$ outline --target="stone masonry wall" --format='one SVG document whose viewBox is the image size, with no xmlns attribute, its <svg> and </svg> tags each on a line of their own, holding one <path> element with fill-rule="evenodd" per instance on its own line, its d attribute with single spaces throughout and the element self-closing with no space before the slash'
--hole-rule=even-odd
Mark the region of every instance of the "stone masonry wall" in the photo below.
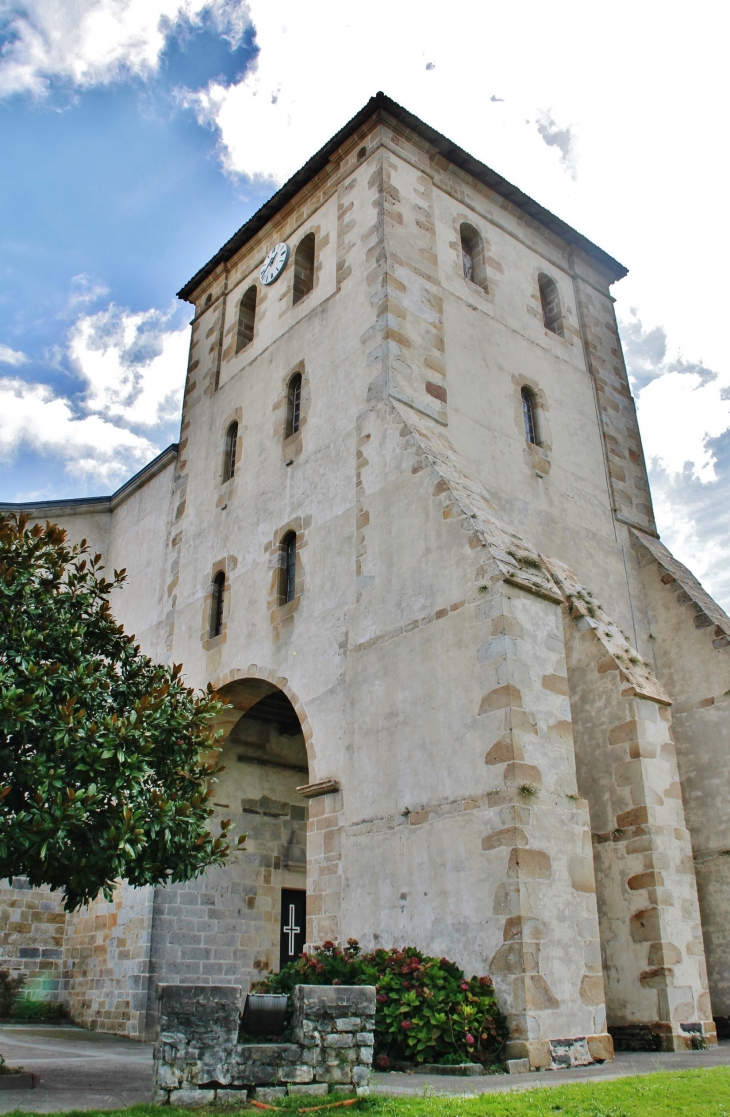
<svg viewBox="0 0 730 1117">
<path fill-rule="evenodd" d="M 366 1093 L 373 1054 L 375 1007 L 375 987 L 315 986 L 296 986 L 293 993 L 292 1043 L 238 1043 L 241 988 L 234 986 L 162 986 L 158 987 L 160 1032 L 155 1052 L 154 1100 L 175 1105 L 200 1105 L 244 1100 L 251 1088 L 296 1085 L 306 1090 L 325 1084 L 357 1088 Z"/>
<path fill-rule="evenodd" d="M 144 1039 L 147 1032 L 146 1019 L 152 925 L 153 891 L 151 887 L 133 888 L 123 883 L 116 891 L 110 904 L 102 898 L 68 916 L 64 948 L 62 998 L 73 1020 L 90 1029 Z"/>
<path fill-rule="evenodd" d="M 574 621 L 566 614 L 565 628 L 571 700 L 576 731 L 576 757 L 579 789 L 590 805 L 609 1028 L 617 1039 L 661 1044 L 664 1050 L 689 1049 L 696 1031 L 715 1041 L 690 837 L 686 829 L 668 706 L 639 696 L 626 682 L 615 658 L 606 655 L 597 633 L 600 622 L 582 614 Z"/>
<path fill-rule="evenodd" d="M 0 884 L 0 968 L 7 969 L 13 977 L 24 974 L 27 979 L 23 994 L 34 1000 L 56 1002 L 60 1000 L 61 975 L 66 917 L 62 904 L 63 894 L 44 888 L 32 888 L 24 877 L 16 877 L 12 883 L 6 880 Z"/>
</svg>

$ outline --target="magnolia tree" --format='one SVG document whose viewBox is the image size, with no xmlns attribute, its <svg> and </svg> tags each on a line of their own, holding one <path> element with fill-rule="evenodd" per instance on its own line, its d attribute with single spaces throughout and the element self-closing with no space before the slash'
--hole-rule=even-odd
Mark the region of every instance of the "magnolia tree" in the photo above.
<svg viewBox="0 0 730 1117">
<path fill-rule="evenodd" d="M 0 878 L 27 877 L 31 885 L 65 890 L 65 910 L 73 911 L 102 893 L 109 900 L 120 878 L 136 886 L 191 879 L 231 855 L 230 822 L 223 820 L 219 837 L 209 831 L 211 783 L 218 769 L 212 722 L 222 706 L 211 691 L 197 694 L 181 682 L 179 666 L 168 667 L 153 663 L 115 621 L 109 603 L 110 594 L 125 581 L 124 569 L 105 580 L 100 555 L 91 555 L 86 543 L 68 545 L 65 532 L 55 525 L 29 527 L 26 516 L 0 515 Z"/>
</svg>

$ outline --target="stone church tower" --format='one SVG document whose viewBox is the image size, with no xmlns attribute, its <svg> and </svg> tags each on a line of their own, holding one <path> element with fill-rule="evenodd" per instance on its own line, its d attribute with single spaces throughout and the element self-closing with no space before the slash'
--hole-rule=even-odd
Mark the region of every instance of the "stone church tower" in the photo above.
<svg viewBox="0 0 730 1117">
<path fill-rule="evenodd" d="M 89 1027 L 152 1036 L 157 981 L 245 985 L 310 943 L 357 937 L 365 947 L 414 945 L 493 978 L 512 1033 L 508 1054 L 549 1066 L 560 1042 L 580 1055 L 610 1056 L 611 1038 L 681 1050 L 730 1018 L 730 620 L 660 541 L 609 289 L 627 271 L 610 256 L 403 108 L 380 93 L 233 236 L 179 293 L 195 307 L 180 440 L 112 497 L 28 506 L 34 516 L 56 520 L 130 572 L 115 613 L 153 658 L 182 662 L 191 685 L 213 683 L 230 703 L 216 811 L 249 833 L 247 852 L 187 886 L 133 890 L 63 921 L 53 894 L 4 887 L 1 931 L 4 954 Z"/>
</svg>

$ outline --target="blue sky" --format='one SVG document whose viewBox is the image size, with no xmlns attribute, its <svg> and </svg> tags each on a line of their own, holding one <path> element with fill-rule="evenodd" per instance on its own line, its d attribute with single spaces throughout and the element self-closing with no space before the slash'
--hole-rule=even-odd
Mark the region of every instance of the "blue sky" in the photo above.
<svg viewBox="0 0 730 1117">
<path fill-rule="evenodd" d="M 0 0 L 0 499 L 15 500 L 109 492 L 177 436 L 190 311 L 173 294 L 261 203 L 380 87 L 628 264 L 630 275 L 614 288 L 663 537 L 730 608 L 730 367 L 726 322 L 724 108 L 727 102 L 726 7 L 698 0 L 691 21 L 659 0 L 615 0 L 609 12 L 578 0 L 554 0 L 550 6 L 531 0 L 516 8 L 498 2 L 421 0 L 416 21 L 406 0 L 369 0 L 368 4 L 310 0 Z"/>
</svg>

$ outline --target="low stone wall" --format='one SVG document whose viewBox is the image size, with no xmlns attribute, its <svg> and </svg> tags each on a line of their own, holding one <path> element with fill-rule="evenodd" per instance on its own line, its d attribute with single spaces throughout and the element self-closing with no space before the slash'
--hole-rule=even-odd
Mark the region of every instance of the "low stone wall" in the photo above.
<svg viewBox="0 0 730 1117">
<path fill-rule="evenodd" d="M 252 1089 L 293 1086 L 317 1088 L 320 1093 L 323 1086 L 350 1087 L 366 1093 L 373 1056 L 375 1009 L 375 988 L 367 986 L 297 986 L 293 993 L 292 1043 L 239 1043 L 241 986 L 158 986 L 158 1004 L 160 1031 L 154 1059 L 154 1100 L 175 1105 L 204 1105 L 216 1101 L 238 1101 Z"/>
</svg>

